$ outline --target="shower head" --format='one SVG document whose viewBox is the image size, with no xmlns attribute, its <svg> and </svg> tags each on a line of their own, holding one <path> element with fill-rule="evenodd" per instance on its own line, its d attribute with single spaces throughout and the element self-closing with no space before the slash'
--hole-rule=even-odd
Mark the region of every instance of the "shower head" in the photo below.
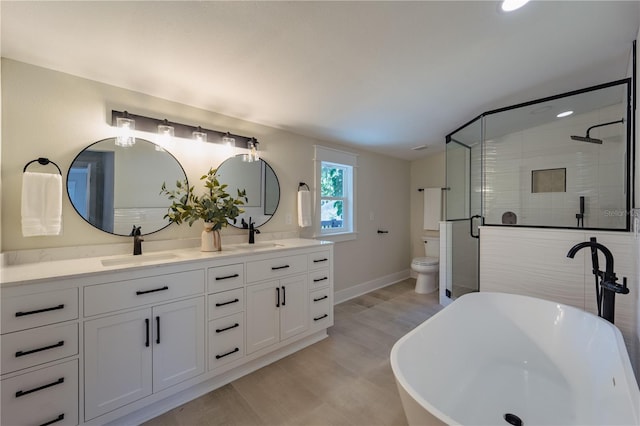
<svg viewBox="0 0 640 426">
<path fill-rule="evenodd" d="M 620 120 L 614 121 L 600 124 L 592 126 L 588 128 L 585 137 L 572 135 L 571 138 L 573 140 L 597 144 L 601 144 L 604 142 L 600 139 L 592 138 L 589 136 L 591 130 L 595 128 L 606 126 L 614 124 L 622 123 L 625 121 L 622 119 Z"/>
<path fill-rule="evenodd" d="M 603 144 L 603 141 L 600 139 L 592 138 L 587 136 L 585 137 L 572 135 L 571 138 L 573 140 L 584 142 L 592 143 L 597 144 Z"/>
</svg>

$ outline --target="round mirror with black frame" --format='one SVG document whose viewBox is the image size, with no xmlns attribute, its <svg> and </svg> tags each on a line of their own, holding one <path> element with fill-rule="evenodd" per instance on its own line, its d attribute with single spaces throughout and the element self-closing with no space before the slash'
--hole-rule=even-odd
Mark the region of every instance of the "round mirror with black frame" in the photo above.
<svg viewBox="0 0 640 426">
<path fill-rule="evenodd" d="M 247 228 L 250 222 L 253 222 L 255 227 L 259 227 L 269 221 L 273 216 L 278 206 L 280 198 L 280 188 L 278 179 L 272 167 L 265 161 L 261 159 L 257 161 L 247 161 L 247 156 L 241 154 L 227 159 L 218 168 L 219 181 L 228 185 L 227 191 L 232 194 L 236 194 L 238 189 L 246 191 L 247 201 L 241 208 L 245 211 L 234 221 L 229 220 L 229 224 L 237 228 Z"/>
<path fill-rule="evenodd" d="M 116 138 L 108 138 L 91 144 L 79 153 L 71 164 L 67 177 L 67 192 L 72 205 L 80 216 L 96 228 L 115 235 L 129 236 L 133 227 L 140 227 L 143 235 L 154 233 L 170 225 L 169 220 L 164 218 L 171 203 L 160 191 L 164 182 L 170 185 L 178 181 L 183 182 L 187 180 L 184 170 L 175 157 L 161 147 L 147 140 L 137 138 L 134 145 L 126 147 L 116 146 Z"/>
</svg>

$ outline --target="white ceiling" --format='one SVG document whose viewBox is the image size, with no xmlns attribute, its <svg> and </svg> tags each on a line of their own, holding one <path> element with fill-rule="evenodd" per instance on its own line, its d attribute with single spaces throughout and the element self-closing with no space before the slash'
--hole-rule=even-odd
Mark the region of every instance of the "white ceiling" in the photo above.
<svg viewBox="0 0 640 426">
<path fill-rule="evenodd" d="M 357 147 L 405 159 L 414 159 L 443 148 L 445 135 L 484 111 L 627 77 L 631 50 L 640 23 L 640 1 L 534 1 L 510 15 L 498 12 L 498 1 L 462 1 L 320 2 L 106 1 L 37 2 L 4 0 L 0 3 L 2 56 L 84 77 L 289 131 Z M 429 144 L 427 151 L 412 151 L 412 147 Z"/>
</svg>

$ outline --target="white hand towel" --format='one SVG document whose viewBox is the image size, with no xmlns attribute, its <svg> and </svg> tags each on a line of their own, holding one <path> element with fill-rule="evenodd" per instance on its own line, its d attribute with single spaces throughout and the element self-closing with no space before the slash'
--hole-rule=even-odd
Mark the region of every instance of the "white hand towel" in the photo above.
<svg viewBox="0 0 640 426">
<path fill-rule="evenodd" d="M 23 175 L 21 208 L 22 218 L 22 232 L 25 237 L 33 236 L 60 235 L 62 226 L 62 177 L 58 174 L 24 172 Z"/>
<path fill-rule="evenodd" d="M 439 230 L 439 223 L 441 219 L 441 208 L 442 192 L 441 188 L 424 188 L 424 230 Z"/>
<path fill-rule="evenodd" d="M 311 210 L 311 195 L 310 191 L 304 190 L 298 191 L 298 196 L 297 200 L 298 204 L 298 225 L 301 227 L 308 227 L 312 225 Z"/>
</svg>

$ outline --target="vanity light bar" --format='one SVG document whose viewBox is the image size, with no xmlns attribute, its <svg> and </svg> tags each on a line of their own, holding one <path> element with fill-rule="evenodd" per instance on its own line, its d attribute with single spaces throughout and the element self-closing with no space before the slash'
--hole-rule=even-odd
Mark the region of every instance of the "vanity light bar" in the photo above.
<svg viewBox="0 0 640 426">
<path fill-rule="evenodd" d="M 224 144 L 223 137 L 231 138 L 235 139 L 235 147 L 249 149 L 249 142 L 254 138 L 243 136 L 230 134 L 229 132 L 224 132 L 173 122 L 168 121 L 165 119 L 160 119 L 134 114 L 124 111 L 111 110 L 111 125 L 115 127 L 118 118 L 127 118 L 135 120 L 135 126 L 136 130 L 145 132 L 154 133 L 158 133 L 158 125 L 169 125 L 173 127 L 175 137 L 191 139 L 194 131 L 202 132 L 207 135 L 206 141 L 210 143 Z"/>
</svg>

